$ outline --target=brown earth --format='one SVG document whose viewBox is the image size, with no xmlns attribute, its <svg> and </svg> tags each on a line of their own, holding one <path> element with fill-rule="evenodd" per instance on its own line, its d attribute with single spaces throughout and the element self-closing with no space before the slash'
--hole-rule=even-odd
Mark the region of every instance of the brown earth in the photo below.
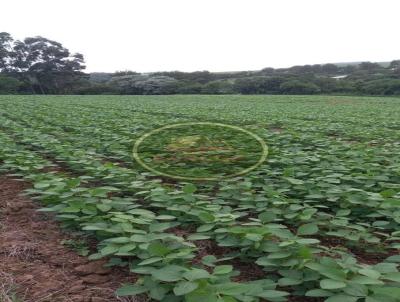
<svg viewBox="0 0 400 302">
<path fill-rule="evenodd" d="M 63 240 L 72 239 L 71 235 L 62 232 L 57 223 L 49 216 L 36 211 L 39 206 L 28 198 L 20 195 L 29 185 L 23 182 L 0 176 L 0 302 L 59 302 L 63 301 L 74 302 L 139 301 L 134 298 L 128 299 L 115 297 L 114 292 L 122 283 L 135 282 L 135 276 L 128 273 L 127 269 L 119 268 L 107 268 L 103 266 L 105 261 L 90 261 L 85 257 L 79 256 L 75 251 L 62 244 Z M 14 293 L 18 298 L 12 299 Z"/>
</svg>

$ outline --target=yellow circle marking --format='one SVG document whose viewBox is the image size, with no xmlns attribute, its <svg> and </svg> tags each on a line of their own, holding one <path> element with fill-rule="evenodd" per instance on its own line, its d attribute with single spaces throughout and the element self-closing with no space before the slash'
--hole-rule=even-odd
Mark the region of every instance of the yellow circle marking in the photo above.
<svg viewBox="0 0 400 302">
<path fill-rule="evenodd" d="M 209 181 L 217 180 L 239 176 L 247 173 L 253 170 L 262 164 L 266 160 L 268 153 L 268 148 L 264 140 L 255 134 L 251 132 L 237 126 L 229 125 L 220 123 L 206 122 L 192 122 L 188 123 L 182 123 L 167 125 L 149 132 L 140 137 L 135 143 L 133 149 L 133 156 L 136 161 L 143 167 L 148 170 L 158 175 L 183 180 L 211 180 Z M 217 177 L 189 177 L 177 175 L 170 174 L 159 171 L 149 166 L 140 158 L 139 151 L 139 147 L 142 142 L 147 138 L 166 129 L 177 128 L 183 126 L 190 126 L 192 125 L 210 125 L 223 127 L 232 129 L 237 130 L 249 135 L 259 142 L 261 146 L 262 150 L 260 157 L 257 163 L 239 172 L 225 176 Z"/>
</svg>

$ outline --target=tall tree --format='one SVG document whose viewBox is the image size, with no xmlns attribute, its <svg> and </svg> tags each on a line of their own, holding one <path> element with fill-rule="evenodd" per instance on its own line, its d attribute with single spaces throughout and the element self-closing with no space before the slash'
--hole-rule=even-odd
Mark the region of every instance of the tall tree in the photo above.
<svg viewBox="0 0 400 302">
<path fill-rule="evenodd" d="M 7 72 L 10 68 L 11 60 L 13 49 L 13 39 L 9 33 L 4 32 L 0 32 L 0 72 Z"/>
<path fill-rule="evenodd" d="M 27 38 L 23 41 L 16 41 L 14 45 L 13 59 L 14 59 L 13 65 L 14 71 L 23 72 L 31 84 L 42 93 L 67 93 L 70 88 L 72 83 L 79 80 L 83 75 L 81 71 L 85 68 L 83 55 L 79 54 L 71 54 L 61 43 L 38 36 L 37 37 Z"/>
</svg>

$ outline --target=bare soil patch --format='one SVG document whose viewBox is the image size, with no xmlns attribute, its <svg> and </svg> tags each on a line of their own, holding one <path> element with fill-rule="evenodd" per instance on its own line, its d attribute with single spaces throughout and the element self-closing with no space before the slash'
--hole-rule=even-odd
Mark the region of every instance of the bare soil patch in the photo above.
<svg viewBox="0 0 400 302">
<path fill-rule="evenodd" d="M 134 301 L 115 297 L 115 291 L 122 283 L 135 282 L 135 276 L 129 273 L 127 269 L 119 268 L 107 268 L 103 266 L 106 261 L 95 261 L 89 262 L 86 257 L 79 256 L 76 252 L 62 244 L 63 240 L 71 239 L 70 235 L 62 232 L 57 223 L 49 216 L 36 211 L 40 207 L 27 197 L 21 196 L 22 191 L 27 188 L 29 184 L 0 175 L 0 300 L 8 301 L 14 292 L 22 302 L 52 302 L 71 301 L 75 302 Z"/>
</svg>

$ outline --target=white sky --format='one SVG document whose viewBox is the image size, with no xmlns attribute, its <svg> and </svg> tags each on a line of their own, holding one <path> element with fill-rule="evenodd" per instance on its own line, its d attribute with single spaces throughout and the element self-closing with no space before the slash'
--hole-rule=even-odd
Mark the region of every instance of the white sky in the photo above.
<svg viewBox="0 0 400 302">
<path fill-rule="evenodd" d="M 202 70 L 219 71 L 255 70 L 267 67 L 285 67 L 296 65 L 336 62 L 365 61 L 388 61 L 400 58 L 400 0 L 115 0 L 70 0 L 66 1 L 48 0 L 0 0 L 0 31 L 8 32 L 18 39 L 30 36 L 40 35 L 60 42 L 73 52 L 80 52 L 84 54 L 89 71 L 101 71 L 132 70 L 142 72 L 175 70 L 188 71 Z"/>
</svg>

